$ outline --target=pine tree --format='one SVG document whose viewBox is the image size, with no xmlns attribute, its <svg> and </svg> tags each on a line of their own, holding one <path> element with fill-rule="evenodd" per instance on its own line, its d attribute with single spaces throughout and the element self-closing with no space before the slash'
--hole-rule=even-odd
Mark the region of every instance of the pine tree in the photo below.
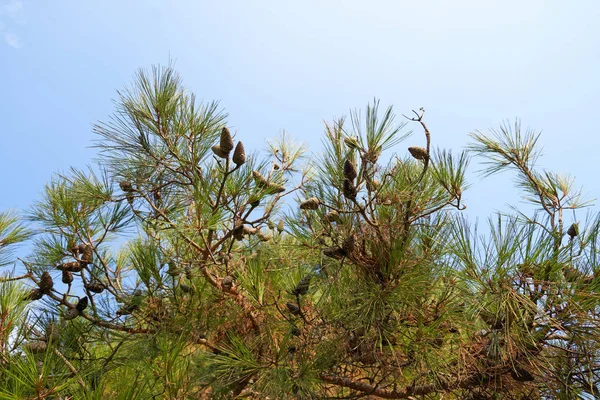
<svg viewBox="0 0 600 400">
<path fill-rule="evenodd" d="M 285 135 L 269 143 L 270 154 L 245 153 L 217 103 L 198 104 L 171 67 L 138 72 L 133 86 L 120 92 L 116 112 L 108 122 L 95 125 L 100 160 L 97 168 L 55 176 L 23 223 L 13 214 L 0 214 L 0 260 L 26 270 L 1 279 L 0 289 L 0 396 L 4 398 L 170 398 L 364 398 L 531 399 L 597 396 L 599 341 L 597 244 L 600 217 L 577 221 L 575 212 L 586 205 L 570 178 L 536 168 L 538 134 L 504 124 L 498 131 L 473 133 L 470 148 L 458 154 L 431 148 L 436 136 L 428 130 L 422 109 L 398 123 L 392 109 L 381 110 L 377 101 L 367 106 L 364 119 L 358 111 L 325 126 L 324 150 L 318 162 L 303 162 L 304 148 Z M 489 235 L 480 237 L 463 215 L 469 154 L 483 157 L 485 176 L 509 169 L 517 173 L 517 183 L 536 210 L 532 217 L 516 208 L 514 215 L 497 215 L 489 220 Z M 16 261 L 10 251 L 17 243 L 32 239 L 25 221 L 35 230 L 31 255 Z M 423 130 L 423 139 L 412 138 L 409 147 L 398 146 L 410 136 L 403 131 L 409 122 Z"/>
</svg>

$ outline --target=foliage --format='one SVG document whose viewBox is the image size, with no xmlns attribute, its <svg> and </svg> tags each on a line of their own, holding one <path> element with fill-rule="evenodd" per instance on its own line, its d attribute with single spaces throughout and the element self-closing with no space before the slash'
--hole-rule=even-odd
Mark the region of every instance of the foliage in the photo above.
<svg viewBox="0 0 600 400">
<path fill-rule="evenodd" d="M 356 111 L 325 126 L 324 151 L 317 162 L 302 164 L 306 149 L 285 135 L 269 143 L 268 154 L 249 153 L 227 128 L 226 116 L 217 103 L 198 104 L 171 67 L 138 72 L 133 86 L 120 92 L 116 112 L 108 122 L 96 124 L 98 166 L 55 176 L 26 218 L 35 232 L 32 254 L 21 261 L 26 275 L 6 277 L 0 285 L 0 398 L 146 399 L 151 398 L 344 398 L 567 399 L 598 395 L 598 238 L 600 218 L 592 215 L 585 222 L 577 221 L 575 212 L 586 205 L 570 178 L 535 168 L 539 135 L 506 125 L 490 133 L 474 132 L 469 149 L 458 154 L 433 147 L 422 109 L 398 123 L 392 109 L 381 110 L 378 101 L 367 106 L 365 116 Z M 516 183 L 536 210 L 532 216 L 516 208 L 513 215 L 498 215 L 489 219 L 489 235 L 480 235 L 461 214 L 470 154 L 483 157 L 486 175 L 507 170 L 516 171 Z M 31 238 L 14 214 L 0 214 L 0 255 L 11 260 L 10 246 Z M 410 146 L 405 156 L 390 153 L 407 137 L 405 123 L 412 123 L 424 131 L 424 147 Z M 573 221 L 564 213 L 572 209 Z"/>
</svg>

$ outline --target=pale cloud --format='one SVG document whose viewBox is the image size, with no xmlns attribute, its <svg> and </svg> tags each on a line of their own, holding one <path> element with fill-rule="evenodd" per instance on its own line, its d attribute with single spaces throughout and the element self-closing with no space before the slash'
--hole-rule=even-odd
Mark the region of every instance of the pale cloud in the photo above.
<svg viewBox="0 0 600 400">
<path fill-rule="evenodd" d="M 3 37 L 5 42 L 10 46 L 16 49 L 22 48 L 23 43 L 19 36 L 11 31 L 13 30 L 8 28 L 7 23 L 10 25 L 18 24 L 20 25 L 24 23 L 22 16 L 22 12 L 24 5 L 23 0 L 11 0 L 0 6 L 0 18 L 5 21 L 0 20 L 0 33 Z"/>
<path fill-rule="evenodd" d="M 22 42 L 20 38 L 16 35 L 12 33 L 8 32 L 4 32 L 4 38 L 7 44 L 12 47 L 18 49 L 22 47 Z"/>
<path fill-rule="evenodd" d="M 1 10 L 1 14 L 5 15 L 14 20 L 17 21 L 23 8 L 23 2 L 20 0 L 12 0 L 7 4 L 3 5 Z"/>
</svg>

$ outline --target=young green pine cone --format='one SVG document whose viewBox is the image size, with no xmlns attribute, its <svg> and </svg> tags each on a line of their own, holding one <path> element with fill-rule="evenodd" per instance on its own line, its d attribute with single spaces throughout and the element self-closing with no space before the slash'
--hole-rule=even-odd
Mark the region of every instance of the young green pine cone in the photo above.
<svg viewBox="0 0 600 400">
<path fill-rule="evenodd" d="M 426 149 L 416 146 L 412 146 L 414 147 L 409 147 L 408 149 L 410 153 L 415 159 L 421 160 L 425 160 L 429 157 L 428 156 Z"/>
<path fill-rule="evenodd" d="M 228 158 L 228 152 L 224 152 L 219 145 L 215 145 L 211 147 L 211 149 L 215 155 L 219 157 L 224 159 Z"/>
<path fill-rule="evenodd" d="M 246 155 L 244 147 L 242 142 L 240 141 L 239 141 L 236 146 L 232 157 L 232 161 L 238 166 L 245 164 L 246 160 Z"/>
<path fill-rule="evenodd" d="M 252 172 L 254 180 L 256 184 L 259 188 L 265 188 L 269 186 L 269 182 L 266 179 L 261 173 L 257 171 L 254 171 Z"/>
<path fill-rule="evenodd" d="M 220 142 L 219 146 L 221 150 L 228 155 L 234 147 L 234 144 L 232 136 L 228 128 L 227 127 L 223 127 L 221 131 Z"/>
<path fill-rule="evenodd" d="M 173 260 L 169 260 L 168 263 L 168 270 L 167 272 L 169 276 L 175 277 L 179 275 L 180 275 L 181 271 Z"/>
<path fill-rule="evenodd" d="M 280 233 L 282 233 L 284 230 L 284 222 L 283 220 L 279 220 L 277 227 L 277 231 Z"/>
<path fill-rule="evenodd" d="M 343 195 L 347 198 L 351 200 L 352 200 L 356 199 L 357 193 L 357 191 L 352 182 L 347 178 L 345 178 L 343 182 Z"/>
<path fill-rule="evenodd" d="M 345 137 L 344 140 L 344 142 L 349 148 L 354 149 L 359 149 L 360 147 L 359 143 L 357 139 L 353 137 Z"/>
<path fill-rule="evenodd" d="M 39 287 L 40 291 L 44 294 L 50 294 L 51 291 L 53 287 L 53 282 L 52 278 L 48 272 L 47 271 L 42 274 L 42 275 L 39 282 Z"/>
<path fill-rule="evenodd" d="M 312 197 L 300 203 L 300 209 L 307 210 L 313 210 L 318 209 L 318 208 L 320 204 L 319 200 L 315 197 Z"/>
<path fill-rule="evenodd" d="M 272 194 L 276 194 L 284 192 L 287 189 L 282 185 L 281 185 L 273 183 L 269 183 L 267 189 L 267 193 Z"/>
<path fill-rule="evenodd" d="M 346 160 L 343 167 L 343 171 L 344 177 L 352 181 L 357 177 L 357 173 L 356 168 L 354 164 L 350 159 L 346 159 Z"/>
</svg>

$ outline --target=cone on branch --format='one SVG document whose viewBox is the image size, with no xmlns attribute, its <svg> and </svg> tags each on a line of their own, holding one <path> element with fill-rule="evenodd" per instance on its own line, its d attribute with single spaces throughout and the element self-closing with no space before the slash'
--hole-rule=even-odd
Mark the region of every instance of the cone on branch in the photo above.
<svg viewBox="0 0 600 400">
<path fill-rule="evenodd" d="M 351 181 L 347 178 L 345 178 L 343 182 L 343 195 L 347 198 L 351 200 L 355 200 L 357 195 L 357 190 Z"/>
<path fill-rule="evenodd" d="M 310 282 L 313 275 L 309 274 L 305 276 L 298 282 L 298 283 L 292 292 L 292 294 L 299 296 L 299 295 L 303 295 L 307 294 L 310 286 Z"/>
<path fill-rule="evenodd" d="M 129 193 L 133 191 L 133 187 L 130 181 L 122 181 L 118 183 L 120 187 L 123 192 Z"/>
<path fill-rule="evenodd" d="M 93 247 L 89 244 L 79 244 L 78 248 L 80 255 L 80 259 L 81 263 L 86 265 L 92 263 L 93 255 Z"/>
<path fill-rule="evenodd" d="M 228 128 L 224 126 L 221 131 L 220 139 L 220 143 L 219 145 L 221 150 L 228 155 L 234 147 L 234 144 L 232 136 Z"/>
<path fill-rule="evenodd" d="M 514 380 L 520 382 L 529 382 L 534 380 L 534 378 L 531 373 L 524 369 L 524 368 L 517 366 L 516 365 L 512 371 L 511 369 L 511 375 Z"/>
<path fill-rule="evenodd" d="M 71 308 L 67 310 L 63 316 L 64 320 L 72 320 L 81 314 L 77 308 Z"/>
<path fill-rule="evenodd" d="M 360 147 L 360 145 L 357 139 L 353 137 L 345 137 L 344 140 L 345 145 L 352 149 L 359 149 Z"/>
<path fill-rule="evenodd" d="M 284 221 L 280 219 L 277 226 L 277 230 L 280 234 L 281 233 L 284 231 Z"/>
<path fill-rule="evenodd" d="M 223 278 L 222 279 L 221 285 L 224 291 L 230 291 L 233 286 L 234 279 L 232 276 L 228 275 Z"/>
<path fill-rule="evenodd" d="M 336 246 L 332 247 L 329 247 L 323 250 L 323 254 L 328 257 L 336 259 L 340 259 L 344 257 L 346 255 L 344 251 L 340 248 Z"/>
<path fill-rule="evenodd" d="M 293 315 L 299 315 L 300 313 L 300 308 L 297 304 L 290 302 L 286 303 L 286 305 L 289 312 Z"/>
<path fill-rule="evenodd" d="M 267 180 L 261 173 L 257 171 L 253 171 L 252 173 L 254 181 L 259 188 L 264 189 L 268 187 L 269 186 L 269 182 Z"/>
<path fill-rule="evenodd" d="M 71 272 L 80 272 L 83 268 L 83 267 L 80 262 L 76 261 L 72 261 L 74 262 L 69 262 L 61 264 L 57 268 L 60 270 Z"/>
<path fill-rule="evenodd" d="M 28 300 L 35 301 L 33 300 L 38 300 L 42 298 L 44 294 L 39 288 L 35 288 L 30 291 L 26 298 Z"/>
<path fill-rule="evenodd" d="M 245 164 L 246 160 L 246 155 L 243 143 L 239 141 L 236 146 L 232 157 L 232 161 L 238 166 Z"/>
<path fill-rule="evenodd" d="M 181 271 L 180 269 L 173 260 L 169 260 L 168 263 L 168 268 L 167 273 L 172 277 L 176 277 L 180 275 Z"/>
<path fill-rule="evenodd" d="M 31 341 L 26 343 L 23 345 L 23 349 L 31 353 L 36 354 L 44 353 L 45 352 L 47 348 L 47 344 L 45 341 L 39 340 L 34 340 L 36 341 Z"/>
<path fill-rule="evenodd" d="M 320 202 L 316 197 L 312 197 L 300 203 L 300 209 L 305 210 L 314 210 L 319 208 Z"/>
<path fill-rule="evenodd" d="M 269 183 L 267 187 L 267 193 L 272 194 L 276 194 L 284 192 L 287 189 L 282 185 L 274 183 Z"/>
<path fill-rule="evenodd" d="M 574 237 L 578 236 L 579 232 L 578 224 L 574 223 L 568 228 L 567 233 L 571 239 L 571 241 Z"/>
<path fill-rule="evenodd" d="M 215 145 L 211 147 L 211 149 L 215 155 L 219 157 L 224 159 L 228 158 L 228 152 L 223 151 L 219 145 Z"/>
<path fill-rule="evenodd" d="M 300 336 L 301 334 L 301 330 L 296 326 L 292 326 L 291 330 L 290 328 L 290 333 L 294 336 Z"/>
<path fill-rule="evenodd" d="M 103 292 L 105 288 L 104 284 L 100 283 L 102 282 L 94 281 L 84 285 L 85 288 L 91 292 L 96 293 L 98 294 Z"/>
<path fill-rule="evenodd" d="M 62 273 L 62 282 L 65 284 L 70 284 L 73 280 L 73 276 L 71 272 L 66 270 L 63 270 Z"/>
<path fill-rule="evenodd" d="M 189 280 L 191 280 L 193 278 L 193 274 L 192 269 L 189 265 L 187 265 L 184 267 L 184 271 L 185 277 Z"/>
<path fill-rule="evenodd" d="M 355 235 L 351 235 L 343 241 L 342 245 L 342 249 L 344 253 L 345 256 L 349 256 L 354 252 L 355 246 Z"/>
<path fill-rule="evenodd" d="M 259 206 L 260 204 L 260 196 L 256 194 L 253 194 L 249 196 L 248 201 L 248 205 L 249 203 L 251 207 L 255 208 Z"/>
<path fill-rule="evenodd" d="M 51 291 L 53 287 L 53 282 L 52 278 L 49 273 L 46 271 L 40 276 L 39 287 L 40 291 L 44 294 L 50 294 Z"/>
<path fill-rule="evenodd" d="M 81 298 L 76 305 L 76 309 L 80 312 L 82 312 L 87 308 L 88 304 L 88 298 L 89 297 L 85 296 Z"/>
<path fill-rule="evenodd" d="M 427 150 L 421 147 L 415 146 L 413 146 L 408 148 L 408 149 L 410 153 L 415 159 L 420 160 L 425 160 L 429 157 L 427 153 Z"/>
<path fill-rule="evenodd" d="M 354 180 L 357 176 L 357 172 L 356 167 L 353 162 L 349 159 L 346 159 L 346 160 L 343 167 L 343 174 L 345 178 L 351 180 L 349 181 L 354 181 Z"/>
<path fill-rule="evenodd" d="M 340 216 L 338 212 L 334 210 L 329 212 L 325 215 L 325 219 L 329 222 L 337 222 L 340 220 Z"/>
</svg>

